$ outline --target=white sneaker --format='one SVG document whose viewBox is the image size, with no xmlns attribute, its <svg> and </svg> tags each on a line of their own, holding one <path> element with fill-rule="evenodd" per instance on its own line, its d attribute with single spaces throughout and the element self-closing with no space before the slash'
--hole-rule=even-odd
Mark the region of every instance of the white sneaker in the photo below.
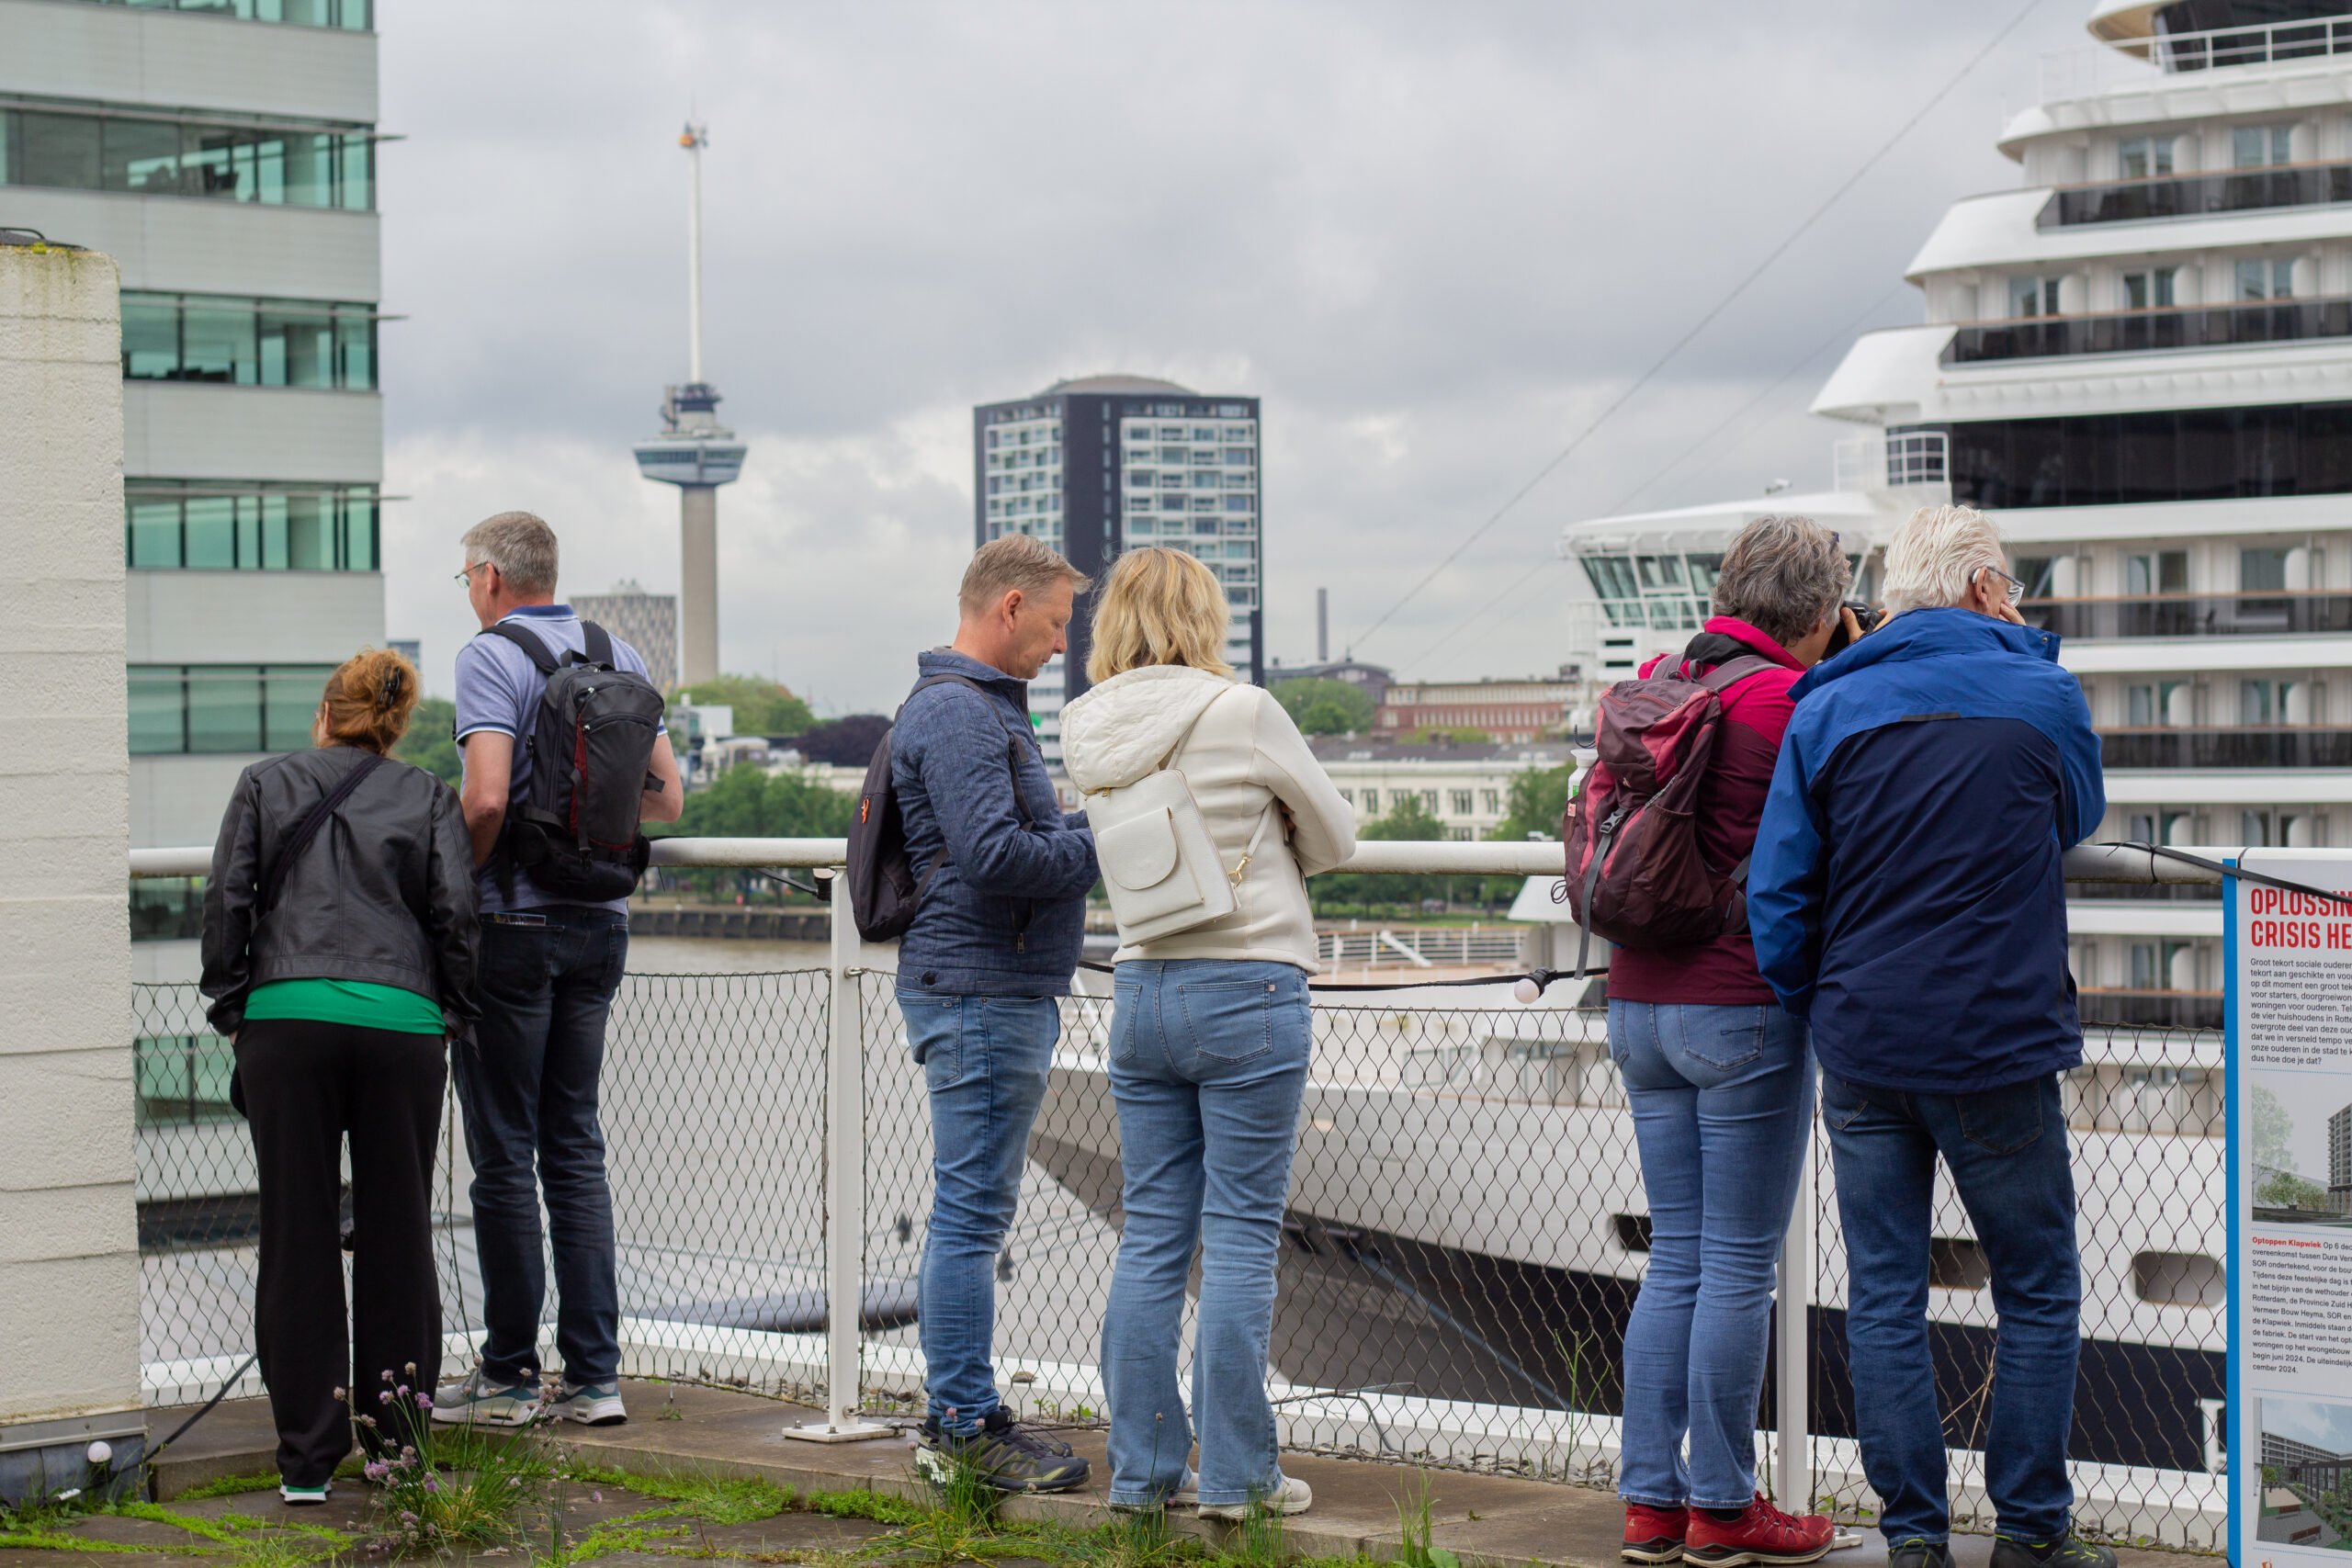
<svg viewBox="0 0 2352 1568">
<path fill-rule="evenodd" d="M 1303 1513 L 1311 1506 L 1312 1494 L 1309 1485 L 1300 1479 L 1283 1476 L 1278 1487 L 1255 1503 L 1201 1505 L 1198 1510 L 1203 1517 L 1228 1520 L 1244 1520 L 1250 1517 L 1253 1506 L 1265 1515 L 1286 1516 Z M 1197 1498 L 1197 1486 L 1193 1495 Z"/>
<path fill-rule="evenodd" d="M 616 1386 L 575 1384 L 566 1382 L 560 1385 L 558 1396 L 548 1407 L 548 1414 L 582 1424 L 598 1426 L 619 1424 L 627 1420 L 627 1414 Z"/>
</svg>

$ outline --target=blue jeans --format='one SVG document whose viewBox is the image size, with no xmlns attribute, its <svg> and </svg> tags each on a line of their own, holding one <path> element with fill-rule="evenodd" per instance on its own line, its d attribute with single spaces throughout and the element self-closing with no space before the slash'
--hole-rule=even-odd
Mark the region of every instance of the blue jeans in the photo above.
<svg viewBox="0 0 2352 1568">
<path fill-rule="evenodd" d="M 993 1268 L 1015 1213 L 1029 1134 L 1044 1094 L 1059 1027 L 1059 1007 L 1054 998 L 924 994 L 901 990 L 897 994 L 914 1059 L 925 1073 L 933 1139 L 933 1199 L 919 1276 L 919 1338 L 925 1359 L 928 1411 L 948 1431 L 969 1435 L 1000 1405 L 991 1357 L 995 1301 Z"/>
<path fill-rule="evenodd" d="M 1609 1042 L 1630 1100 L 1651 1222 L 1649 1262 L 1624 1337 L 1622 1495 L 1657 1507 L 1746 1508 L 1755 1495 L 1755 1440 L 1778 1262 L 1802 1168 L 1812 1112 L 1814 1071 L 1804 1025 L 1775 1005 L 1660 1004 L 1611 999 L 1609 1005 Z"/>
<path fill-rule="evenodd" d="M 1205 1505 L 1241 1504 L 1280 1486 L 1276 1427 L 1265 1387 L 1280 1234 L 1310 1051 L 1311 1021 L 1306 973 L 1286 963 L 1195 960 L 1123 962 L 1115 972 L 1110 1081 L 1119 1113 L 1125 1217 L 1103 1329 L 1102 1365 L 1110 1414 L 1111 1502 L 1149 1505 L 1182 1483 L 1194 1437 L 1176 1379 L 1182 1309 L 1196 1242 L 1202 1258 L 1192 1409 L 1199 1423 L 1199 1500 Z"/>
<path fill-rule="evenodd" d="M 1984 1429 L 1987 1487 L 2001 1535 L 2030 1541 L 2054 1540 L 2068 1529 L 2072 1494 L 2065 1466 L 2080 1346 L 2080 1282 L 2071 1156 L 2056 1076 L 1959 1097 L 1906 1093 L 1860 1086 L 1824 1074 L 1823 1108 L 1830 1136 L 1849 1267 L 1848 1335 L 1860 1449 L 1867 1478 L 1883 1501 L 1880 1527 L 1888 1541 L 1947 1540 L 1950 1527 L 1945 1441 L 1927 1324 L 1936 1159 L 1940 1153 L 1985 1254 L 1998 1325 L 1988 1422 Z"/>
<path fill-rule="evenodd" d="M 481 1013 L 475 1049 L 452 1052 L 472 1178 L 470 1194 L 483 1286 L 484 1371 L 500 1382 L 537 1382 L 540 1371 L 537 1343 L 547 1282 L 538 1214 L 543 1189 L 558 1291 L 557 1346 L 567 1381 L 612 1385 L 618 1374 L 618 1300 L 613 1213 L 597 1102 L 605 1027 L 626 962 L 628 932 L 624 913 L 573 905 L 483 916 L 477 989 Z"/>
</svg>

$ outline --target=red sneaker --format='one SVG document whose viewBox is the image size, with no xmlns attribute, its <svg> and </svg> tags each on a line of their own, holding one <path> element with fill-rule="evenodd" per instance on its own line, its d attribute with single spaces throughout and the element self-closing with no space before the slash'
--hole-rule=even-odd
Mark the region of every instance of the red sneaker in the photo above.
<svg viewBox="0 0 2352 1568">
<path fill-rule="evenodd" d="M 1622 1557 L 1627 1562 L 1646 1564 L 1674 1563 L 1683 1558 L 1686 1531 L 1690 1521 L 1689 1510 L 1679 1507 L 1668 1509 L 1631 1502 L 1627 1503 Z"/>
<path fill-rule="evenodd" d="M 1719 1521 L 1703 1508 L 1691 1508 L 1683 1557 L 1686 1562 L 1708 1568 L 1736 1568 L 1743 1564 L 1781 1565 L 1812 1563 L 1826 1554 L 1834 1540 L 1834 1527 L 1825 1515 L 1792 1516 L 1772 1506 L 1759 1493 L 1736 1521 Z"/>
</svg>

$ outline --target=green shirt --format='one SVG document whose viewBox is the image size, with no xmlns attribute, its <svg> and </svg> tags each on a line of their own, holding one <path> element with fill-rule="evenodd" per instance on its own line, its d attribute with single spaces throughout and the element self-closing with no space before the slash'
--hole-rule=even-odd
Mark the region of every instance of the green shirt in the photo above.
<svg viewBox="0 0 2352 1568">
<path fill-rule="evenodd" d="M 334 1023 L 395 1032 L 441 1035 L 446 1032 L 441 1010 L 432 998 L 402 988 L 373 983 L 322 978 L 305 978 L 272 982 L 255 987 L 246 998 L 246 1020 L 297 1020 Z"/>
</svg>

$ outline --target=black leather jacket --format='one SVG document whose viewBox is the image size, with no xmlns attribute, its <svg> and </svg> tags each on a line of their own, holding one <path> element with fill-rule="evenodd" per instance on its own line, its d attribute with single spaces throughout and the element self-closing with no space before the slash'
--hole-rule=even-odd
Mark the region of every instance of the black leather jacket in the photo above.
<svg viewBox="0 0 2352 1568">
<path fill-rule="evenodd" d="M 224 1035 L 243 1026 L 246 995 L 258 984 L 294 978 L 327 978 L 389 985 L 436 998 L 452 1039 L 469 1043 L 478 1010 L 474 995 L 479 931 L 472 853 L 458 795 L 433 774 L 390 760 L 353 790 L 288 870 L 276 908 L 256 924 L 256 905 L 280 849 L 310 812 L 362 758 L 362 751 L 338 745 L 267 759 L 248 767 L 240 777 L 223 819 L 204 897 L 200 991 L 212 999 L 208 1017 Z"/>
</svg>

